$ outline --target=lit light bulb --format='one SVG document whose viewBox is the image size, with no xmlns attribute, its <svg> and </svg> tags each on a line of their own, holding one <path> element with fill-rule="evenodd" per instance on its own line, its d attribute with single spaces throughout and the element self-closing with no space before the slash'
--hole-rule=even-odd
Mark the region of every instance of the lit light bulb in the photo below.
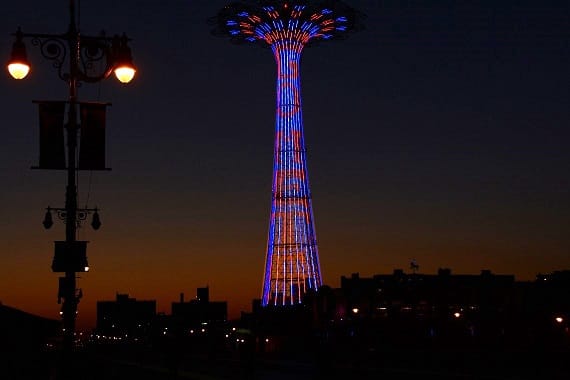
<svg viewBox="0 0 570 380">
<path fill-rule="evenodd" d="M 8 66 L 8 70 L 10 74 L 13 78 L 18 80 L 23 79 L 27 76 L 30 70 L 30 66 L 28 64 L 19 62 L 13 62 L 15 63 L 10 63 Z"/>
<path fill-rule="evenodd" d="M 136 72 L 136 70 L 132 67 L 124 66 L 120 66 L 122 67 L 117 67 L 114 71 L 116 78 L 122 83 L 128 83 L 133 79 Z"/>
</svg>

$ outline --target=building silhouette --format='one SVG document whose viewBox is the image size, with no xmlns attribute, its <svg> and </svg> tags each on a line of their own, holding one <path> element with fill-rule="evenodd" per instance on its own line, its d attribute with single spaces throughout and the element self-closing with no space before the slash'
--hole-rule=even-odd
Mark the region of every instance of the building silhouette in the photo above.
<svg viewBox="0 0 570 380">
<path fill-rule="evenodd" d="M 241 325 L 253 331 L 261 351 L 296 352 L 302 347 L 308 350 L 315 349 L 315 344 L 349 355 L 362 349 L 375 351 L 397 349 L 465 349 L 486 348 L 495 350 L 499 348 L 533 350 L 540 349 L 548 352 L 557 348 L 570 349 L 570 303 L 567 296 L 570 291 L 570 271 L 558 271 L 548 274 L 538 274 L 536 281 L 517 281 L 512 274 L 496 274 L 489 270 L 483 270 L 478 274 L 454 274 L 450 268 L 441 268 L 434 274 L 417 273 L 415 269 L 409 274 L 398 268 L 391 273 L 362 277 L 357 273 L 340 277 L 340 287 L 321 286 L 318 290 L 306 293 L 303 304 L 283 310 L 261 306 L 260 300 L 254 300 L 251 313 L 242 313 Z"/>
<path fill-rule="evenodd" d="M 4 379 L 47 379 L 51 369 L 51 363 L 48 354 L 59 348 L 61 343 L 62 327 L 61 321 L 44 318 L 0 303 L 0 377 Z"/>
<path fill-rule="evenodd" d="M 422 316 L 439 314 L 448 315 L 464 314 L 474 310 L 481 312 L 497 314 L 508 306 L 512 299 L 514 293 L 515 275 L 497 275 L 488 270 L 482 270 L 479 275 L 463 274 L 453 274 L 449 268 L 440 268 L 436 275 L 413 273 L 409 274 L 400 269 L 395 270 L 392 274 L 376 275 L 370 278 L 360 278 L 359 274 L 355 273 L 350 277 L 341 276 L 341 286 L 346 302 L 338 312 L 341 317 L 346 317 L 351 313 L 357 313 L 363 316 L 380 317 L 392 314 L 404 314 L 409 311 Z"/>
<path fill-rule="evenodd" d="M 96 336 L 100 339 L 106 340 L 111 339 L 118 340 L 129 339 L 136 340 L 148 337 L 157 315 L 155 300 L 138 300 L 134 298 L 130 298 L 128 294 L 121 294 L 117 293 L 115 301 L 97 301 L 97 307 Z"/>
<path fill-rule="evenodd" d="M 413 267 L 409 274 L 398 268 L 391 273 L 363 277 L 358 273 L 340 277 L 340 286 L 336 288 L 324 285 L 305 294 L 303 303 L 284 307 L 264 307 L 260 299 L 253 300 L 251 312 L 243 312 L 238 321 L 227 321 L 227 302 L 211 302 L 208 287 L 198 288 L 195 297 L 186 301 L 182 293 L 178 302 L 172 302 L 172 315 L 157 315 L 151 322 L 144 344 L 134 346 L 133 340 L 111 341 L 116 346 L 94 346 L 98 355 L 119 354 L 142 365 L 148 361 L 175 374 L 178 369 L 186 371 L 198 368 L 206 373 L 220 369 L 242 378 L 251 378 L 255 367 L 262 366 L 264 371 L 282 365 L 293 364 L 294 371 L 310 371 L 319 378 L 333 378 L 340 373 L 358 378 L 380 378 L 386 368 L 404 368 L 414 373 L 441 373 L 443 379 L 459 372 L 483 379 L 491 373 L 500 378 L 566 378 L 570 370 L 566 359 L 570 349 L 570 307 L 567 297 L 570 287 L 570 270 L 537 275 L 535 281 L 517 281 L 511 274 L 496 274 L 489 270 L 482 270 L 477 274 L 455 274 L 450 268 L 442 268 L 433 274 L 420 273 Z M 114 312 L 106 313 L 112 321 L 140 321 L 141 317 L 118 318 L 118 304 L 132 305 L 139 301 L 118 295 Z M 135 313 L 145 313 L 143 308 L 130 308 Z"/>
<path fill-rule="evenodd" d="M 210 301 L 209 292 L 209 287 L 201 287 L 197 289 L 196 298 L 189 301 L 185 302 L 183 293 L 181 293 L 179 302 L 172 302 L 171 307 L 171 313 L 174 323 L 185 328 L 197 328 L 203 326 L 224 323 L 227 321 L 227 301 Z"/>
<path fill-rule="evenodd" d="M 240 1 L 229 4 L 218 12 L 216 34 L 230 37 L 233 42 L 257 43 L 270 46 L 277 64 L 277 100 L 272 197 L 263 287 L 261 301 L 263 306 L 287 306 L 301 303 L 304 293 L 311 289 L 318 289 L 322 284 L 322 280 L 312 206 L 312 196 L 309 185 L 304 138 L 301 103 L 300 70 L 301 53 L 307 44 L 337 39 L 356 29 L 358 18 L 356 11 L 340 1 Z"/>
<path fill-rule="evenodd" d="M 5 305 L 0 302 L 0 351 L 13 351 L 21 349 L 29 351 L 39 350 L 55 342 L 60 335 L 62 322 L 42 317 Z"/>
</svg>

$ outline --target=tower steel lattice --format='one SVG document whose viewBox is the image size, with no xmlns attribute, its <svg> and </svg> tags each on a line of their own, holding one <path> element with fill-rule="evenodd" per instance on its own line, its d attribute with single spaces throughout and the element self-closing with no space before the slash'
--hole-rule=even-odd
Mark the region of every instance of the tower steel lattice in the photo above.
<svg viewBox="0 0 570 380">
<path fill-rule="evenodd" d="M 301 303 L 304 294 L 310 289 L 318 289 L 322 284 L 322 280 L 309 185 L 303 129 L 300 81 L 300 61 L 303 48 L 309 44 L 342 38 L 358 28 L 361 15 L 355 10 L 341 1 L 332 0 L 318 1 L 253 1 L 234 2 L 224 7 L 214 19 L 216 23 L 215 34 L 227 36 L 235 43 L 259 43 L 271 46 L 277 65 L 277 103 L 271 209 L 262 295 L 262 305 L 292 305 Z"/>
</svg>

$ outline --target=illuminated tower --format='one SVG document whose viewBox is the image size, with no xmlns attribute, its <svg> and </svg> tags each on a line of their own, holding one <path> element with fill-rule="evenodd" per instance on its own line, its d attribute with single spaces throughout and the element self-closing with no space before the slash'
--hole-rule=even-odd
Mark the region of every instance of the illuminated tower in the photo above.
<svg viewBox="0 0 570 380">
<path fill-rule="evenodd" d="M 300 72 L 300 61 L 303 48 L 308 44 L 320 41 L 338 39 L 356 29 L 359 14 L 352 8 L 340 1 L 333 0 L 317 1 L 304 0 L 290 1 L 250 1 L 234 2 L 223 8 L 215 18 L 217 25 L 216 33 L 230 37 L 233 42 L 247 42 L 268 44 L 272 49 L 277 65 L 277 103 L 271 209 L 262 297 L 262 305 L 292 305 L 300 303 L 305 292 L 320 287 L 322 283 L 306 161 L 301 105 Z"/>
</svg>

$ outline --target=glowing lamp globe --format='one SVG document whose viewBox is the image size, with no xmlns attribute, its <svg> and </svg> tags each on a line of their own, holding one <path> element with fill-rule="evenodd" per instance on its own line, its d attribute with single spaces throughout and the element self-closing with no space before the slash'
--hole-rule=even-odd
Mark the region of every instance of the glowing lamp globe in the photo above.
<svg viewBox="0 0 570 380">
<path fill-rule="evenodd" d="M 128 83 L 133 79 L 136 72 L 136 71 L 133 67 L 129 66 L 119 66 L 121 67 L 117 67 L 114 71 L 116 78 L 122 83 Z"/>
<path fill-rule="evenodd" d="M 18 80 L 23 79 L 27 76 L 30 70 L 30 67 L 27 63 L 23 62 L 10 62 L 7 67 L 10 74 L 13 78 Z"/>
</svg>

